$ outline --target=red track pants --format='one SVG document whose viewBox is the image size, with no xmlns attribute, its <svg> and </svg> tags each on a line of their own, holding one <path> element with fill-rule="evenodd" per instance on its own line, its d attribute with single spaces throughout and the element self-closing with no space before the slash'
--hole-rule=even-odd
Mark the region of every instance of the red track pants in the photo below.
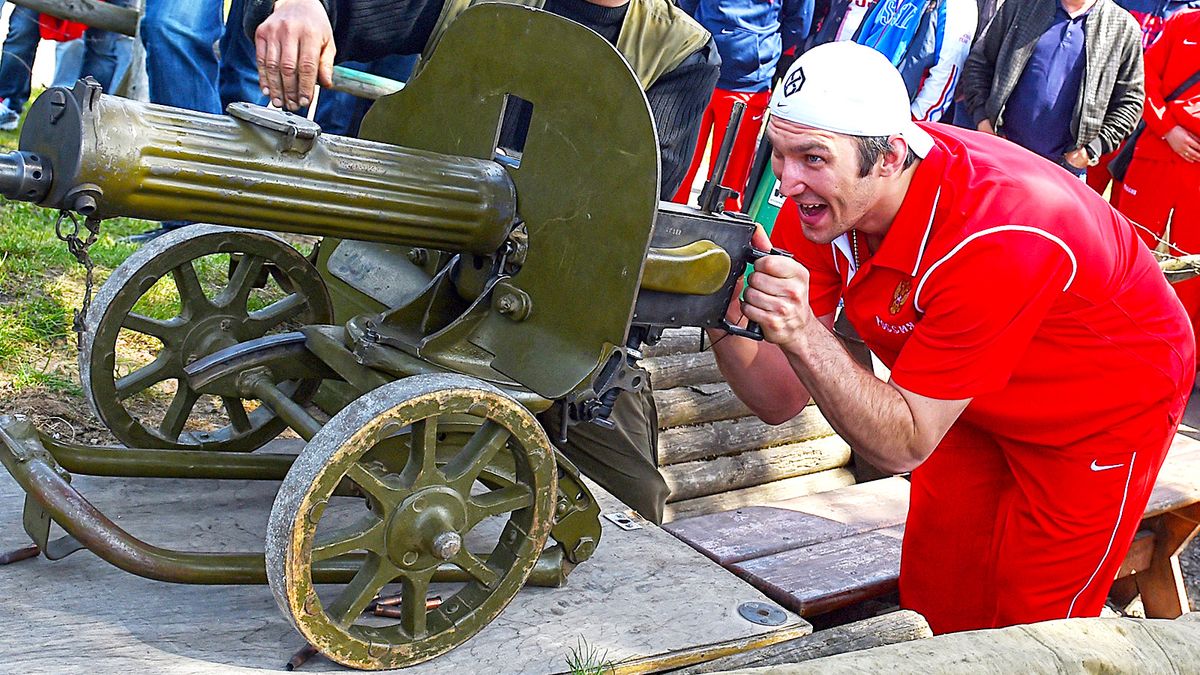
<svg viewBox="0 0 1200 675">
<path fill-rule="evenodd" d="M 702 118 L 698 142 L 687 175 L 672 201 L 683 204 L 688 203 L 692 186 L 698 172 L 710 135 L 712 140 L 709 162 L 710 175 L 726 133 L 734 103 L 740 101 L 747 105 L 728 163 L 723 184 L 737 191 L 738 197 L 726 200 L 725 210 L 740 211 L 750 168 L 756 148 L 765 110 L 770 100 L 770 91 L 753 93 L 729 91 L 717 88 Z"/>
<path fill-rule="evenodd" d="M 1073 447 L 1037 447 L 996 439 L 960 421 L 930 457 L 912 473 L 910 510 L 903 542 L 900 575 L 900 605 L 923 614 L 936 634 L 1072 617 L 1098 616 L 1116 573 L 1134 537 L 1159 470 L 1179 422 L 1191 381 L 1177 399 Z"/>
</svg>

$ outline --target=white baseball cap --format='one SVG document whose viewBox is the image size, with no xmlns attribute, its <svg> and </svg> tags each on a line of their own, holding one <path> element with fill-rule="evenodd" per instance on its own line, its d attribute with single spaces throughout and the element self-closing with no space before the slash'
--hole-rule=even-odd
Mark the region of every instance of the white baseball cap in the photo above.
<svg viewBox="0 0 1200 675">
<path fill-rule="evenodd" d="M 900 74 L 887 58 L 872 48 L 852 42 L 833 42 L 814 47 L 797 58 L 774 92 L 770 106 L 771 116 L 823 130 L 857 136 L 902 136 L 916 155 L 924 158 L 935 145 L 932 137 L 912 121 L 908 92 Z"/>
</svg>

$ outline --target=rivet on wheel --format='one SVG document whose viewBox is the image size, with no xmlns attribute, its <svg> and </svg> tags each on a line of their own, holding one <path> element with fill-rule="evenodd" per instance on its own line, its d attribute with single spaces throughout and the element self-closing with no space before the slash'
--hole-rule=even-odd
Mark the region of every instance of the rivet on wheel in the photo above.
<svg viewBox="0 0 1200 675">
<path fill-rule="evenodd" d="M 308 523 L 315 526 L 319 521 L 326 503 L 325 501 L 317 501 L 308 510 L 305 515 L 305 518 Z"/>
<path fill-rule="evenodd" d="M 306 598 L 303 605 L 303 610 L 306 615 L 316 615 L 319 611 L 317 607 L 318 600 L 315 594 L 310 593 Z"/>
<path fill-rule="evenodd" d="M 411 566 L 415 564 L 418 560 L 419 556 L 415 551 L 410 551 L 405 553 L 402 557 L 402 564 L 406 566 Z"/>
<path fill-rule="evenodd" d="M 220 329 L 227 332 L 231 330 L 233 326 L 233 322 L 229 319 L 225 319 L 220 322 Z"/>
<path fill-rule="evenodd" d="M 386 645 L 369 642 L 367 649 L 368 656 L 375 658 L 381 657 L 387 653 L 388 649 Z"/>
</svg>

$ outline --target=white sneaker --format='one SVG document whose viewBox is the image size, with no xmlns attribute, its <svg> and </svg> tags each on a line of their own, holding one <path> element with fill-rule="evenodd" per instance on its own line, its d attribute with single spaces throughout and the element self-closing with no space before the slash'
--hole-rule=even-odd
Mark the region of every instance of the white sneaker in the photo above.
<svg viewBox="0 0 1200 675">
<path fill-rule="evenodd" d="M 18 127 L 20 120 L 20 115 L 12 110 L 4 103 L 0 103 L 0 130 L 5 131 L 13 131 Z"/>
</svg>

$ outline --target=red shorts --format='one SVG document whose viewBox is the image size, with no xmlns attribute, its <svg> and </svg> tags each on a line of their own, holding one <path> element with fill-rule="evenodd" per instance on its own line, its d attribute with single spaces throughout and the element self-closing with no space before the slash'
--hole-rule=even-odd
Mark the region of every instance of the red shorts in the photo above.
<svg viewBox="0 0 1200 675">
<path fill-rule="evenodd" d="M 1185 397 L 1140 416 L 1135 421 L 1069 448 L 1035 447 L 996 439 L 960 421 L 924 464 L 912 472 L 911 501 L 903 544 L 900 577 L 900 605 L 923 614 L 936 634 L 1064 618 L 1098 616 L 1119 567 L 1133 539 L 1186 402 Z"/>
</svg>

